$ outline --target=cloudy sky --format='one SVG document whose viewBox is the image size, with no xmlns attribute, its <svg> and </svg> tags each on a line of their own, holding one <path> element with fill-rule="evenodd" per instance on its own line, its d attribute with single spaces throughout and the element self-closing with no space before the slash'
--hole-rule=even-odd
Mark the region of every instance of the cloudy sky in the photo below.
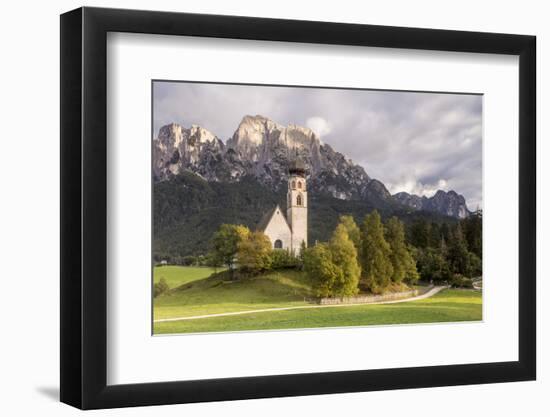
<svg viewBox="0 0 550 417">
<path fill-rule="evenodd" d="M 174 122 L 188 127 L 192 124 L 197 124 L 209 130 L 224 140 L 232 136 L 244 115 L 263 115 L 282 125 L 295 124 L 309 127 L 318 133 L 323 141 L 364 167 L 369 175 L 382 181 L 392 193 L 403 191 L 420 195 L 432 196 L 438 189 L 453 190 L 464 195 L 471 210 L 482 205 L 482 96 L 478 95 L 307 88 L 164 82 L 155 82 L 153 92 L 154 113 L 153 118 L 155 136 L 162 125 Z"/>
</svg>

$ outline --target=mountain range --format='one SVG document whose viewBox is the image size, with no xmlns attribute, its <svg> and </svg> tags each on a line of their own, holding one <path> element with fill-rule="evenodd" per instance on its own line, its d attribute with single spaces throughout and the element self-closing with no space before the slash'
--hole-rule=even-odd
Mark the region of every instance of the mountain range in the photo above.
<svg viewBox="0 0 550 417">
<path fill-rule="evenodd" d="M 244 224 L 253 229 L 265 212 L 277 204 L 285 206 L 289 162 L 299 157 L 307 167 L 309 208 L 309 242 L 328 240 L 341 214 L 352 214 L 358 221 L 373 209 L 379 210 L 383 217 L 394 215 L 408 223 L 420 218 L 436 222 L 453 222 L 470 215 L 464 197 L 455 192 L 439 190 L 431 197 L 413 195 L 403 192 L 392 195 L 381 181 L 370 177 L 364 168 L 323 142 L 315 132 L 308 128 L 295 125 L 283 126 L 263 116 L 244 116 L 232 137 L 224 141 L 204 127 L 194 125 L 187 127 L 174 123 L 162 126 L 153 141 L 154 221 L 153 251 L 156 257 L 206 253 L 211 236 L 221 223 Z"/>
<path fill-rule="evenodd" d="M 403 205 L 414 210 L 430 211 L 456 218 L 466 218 L 469 214 L 464 197 L 452 190 L 447 192 L 440 190 L 432 197 L 412 195 L 402 191 L 392 196 L 381 181 L 370 177 L 363 168 L 322 142 L 317 134 L 309 128 L 295 125 L 283 126 L 263 116 L 247 116 L 242 120 L 232 137 L 225 142 L 203 127 L 193 125 L 189 129 L 174 123 L 163 126 L 153 142 L 153 175 L 156 182 L 170 179 L 185 171 L 194 173 L 210 182 L 239 182 L 244 176 L 250 176 L 274 190 L 286 185 L 288 163 L 293 158 L 300 158 L 308 169 L 308 183 L 310 191 L 329 195 L 337 199 L 368 201 L 375 206 L 393 204 Z"/>
</svg>

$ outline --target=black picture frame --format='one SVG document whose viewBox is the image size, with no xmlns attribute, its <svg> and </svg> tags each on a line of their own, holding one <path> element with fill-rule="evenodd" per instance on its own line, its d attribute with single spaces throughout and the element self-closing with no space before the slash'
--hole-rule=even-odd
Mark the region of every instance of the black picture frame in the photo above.
<svg viewBox="0 0 550 417">
<path fill-rule="evenodd" d="M 61 312 L 61 401 L 82 409 L 106 408 L 337 393 L 534 380 L 536 376 L 536 65 L 536 38 L 532 36 L 333 23 L 161 12 L 94 8 L 85 7 L 61 15 Z M 107 386 L 107 184 L 106 99 L 107 95 L 106 50 L 108 32 L 121 32 L 327 44 L 516 55 L 519 59 L 519 320 L 519 361 L 506 362 L 264 376 Z"/>
</svg>

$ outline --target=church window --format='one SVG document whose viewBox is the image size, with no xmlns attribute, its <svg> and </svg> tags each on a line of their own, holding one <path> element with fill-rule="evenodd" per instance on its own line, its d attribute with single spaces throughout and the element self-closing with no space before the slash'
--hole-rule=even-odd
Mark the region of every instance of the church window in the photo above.
<svg viewBox="0 0 550 417">
<path fill-rule="evenodd" d="M 298 188 L 301 189 L 302 188 L 302 184 L 299 180 L 298 182 Z"/>
<path fill-rule="evenodd" d="M 291 184 L 292 184 L 292 189 L 295 189 L 296 187 L 296 181 L 293 180 Z"/>
<path fill-rule="evenodd" d="M 277 249 L 282 249 L 283 247 L 282 241 L 279 239 L 277 239 L 274 243 L 274 248 Z"/>
<path fill-rule="evenodd" d="M 300 195 L 298 195 L 296 201 L 297 206 L 302 206 L 302 196 Z"/>
</svg>

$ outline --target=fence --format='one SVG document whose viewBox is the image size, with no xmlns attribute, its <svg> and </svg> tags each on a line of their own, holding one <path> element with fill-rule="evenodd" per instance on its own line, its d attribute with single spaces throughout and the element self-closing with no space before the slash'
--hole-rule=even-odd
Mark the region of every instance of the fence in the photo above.
<svg viewBox="0 0 550 417">
<path fill-rule="evenodd" d="M 327 298 L 319 298 L 310 301 L 323 305 L 348 304 L 354 304 L 371 303 L 397 300 L 417 296 L 423 294 L 431 289 L 431 286 L 420 290 L 417 289 L 400 292 L 377 295 L 362 295 L 349 297 Z"/>
</svg>

